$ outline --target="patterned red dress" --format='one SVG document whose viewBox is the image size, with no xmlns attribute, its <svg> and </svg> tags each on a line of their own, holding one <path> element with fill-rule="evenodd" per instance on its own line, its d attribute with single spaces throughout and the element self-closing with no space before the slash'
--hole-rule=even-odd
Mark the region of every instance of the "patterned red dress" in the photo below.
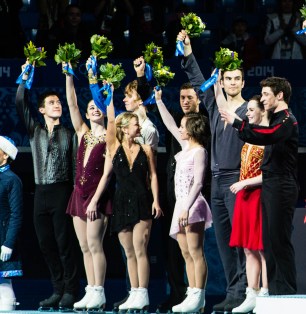
<svg viewBox="0 0 306 314">
<path fill-rule="evenodd" d="M 105 157 L 106 145 L 105 141 L 101 139 L 93 147 L 87 162 L 84 166 L 84 158 L 87 142 L 89 142 L 92 136 L 91 131 L 87 131 L 82 138 L 78 149 L 77 158 L 76 175 L 74 189 L 71 196 L 66 212 L 72 216 L 77 216 L 83 219 L 87 219 L 86 210 L 95 192 L 103 173 Z M 106 189 L 101 198 L 97 209 L 103 214 L 110 215 L 112 211 L 111 197 Z"/>
<path fill-rule="evenodd" d="M 261 186 L 258 187 L 243 189 L 237 193 L 234 211 L 231 236 L 229 245 L 233 247 L 241 247 L 253 250 L 263 250 L 262 231 L 262 218 L 261 195 Z M 260 168 L 263 156 L 264 148 L 246 143 L 245 143 L 241 152 L 241 158 L 240 181 L 249 178 L 255 177 L 261 174 Z"/>
</svg>

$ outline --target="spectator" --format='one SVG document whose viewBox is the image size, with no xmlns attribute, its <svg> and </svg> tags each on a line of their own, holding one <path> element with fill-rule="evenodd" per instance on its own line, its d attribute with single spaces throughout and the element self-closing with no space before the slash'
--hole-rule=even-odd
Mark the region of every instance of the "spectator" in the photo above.
<svg viewBox="0 0 306 314">
<path fill-rule="evenodd" d="M 11 311 L 15 309 L 16 301 L 15 294 L 12 285 L 12 277 L 17 277 L 23 274 L 20 256 L 18 249 L 18 239 L 22 223 L 23 195 L 22 183 L 18 176 L 10 170 L 10 163 L 15 159 L 18 152 L 14 142 L 9 138 L 4 136 L 0 136 L 0 209 L 1 236 L 0 243 L 1 247 L 0 262 L 0 311 Z"/>
<path fill-rule="evenodd" d="M 258 48 L 258 43 L 257 39 L 248 32 L 248 25 L 247 21 L 242 18 L 237 18 L 232 24 L 232 30 L 230 34 L 224 38 L 221 42 L 221 46 L 229 49 L 238 53 L 240 58 L 242 58 L 244 62 L 243 64 L 245 69 L 249 68 L 257 63 L 261 59 L 261 54 Z"/>
<path fill-rule="evenodd" d="M 52 58 L 56 52 L 59 44 L 63 45 L 66 43 L 75 44 L 77 48 L 82 51 L 82 58 L 85 59 L 89 56 L 91 48 L 90 41 L 90 33 L 86 26 L 82 21 L 82 11 L 78 5 L 68 5 L 65 10 L 64 14 L 63 19 L 58 20 L 51 28 L 48 32 L 47 37 L 42 33 L 37 35 L 37 41 L 40 41 L 40 46 L 44 46 L 48 53 L 48 57 Z"/>
<path fill-rule="evenodd" d="M 301 28 L 302 21 L 300 15 L 297 11 L 293 0 L 279 0 L 279 9 L 276 13 L 268 14 L 267 19 L 268 17 L 264 41 L 266 45 L 270 46 L 270 51 L 268 52 L 270 59 L 303 59 L 303 50 L 306 45 L 306 37 L 297 35 L 294 33 Z"/>
<path fill-rule="evenodd" d="M 114 45 L 114 49 L 112 53 L 112 57 L 118 57 L 122 56 L 127 57 L 128 49 L 128 43 L 125 37 L 124 32 L 129 28 L 128 21 L 134 14 L 134 9 L 131 0 L 101 0 L 97 2 L 95 7 L 94 14 L 96 17 L 96 27 L 97 33 L 105 36 L 112 41 Z"/>
<path fill-rule="evenodd" d="M 21 26 L 19 16 L 19 12 L 23 5 L 21 0 L 0 0 L 0 58 L 6 58 L 23 57 L 23 47 L 25 43 L 25 38 L 24 33 Z"/>
<path fill-rule="evenodd" d="M 41 29 L 49 30 L 61 17 L 64 13 L 65 9 L 68 5 L 69 4 L 69 0 L 37 0 L 38 4 L 38 8 L 40 15 L 40 19 L 39 23 Z"/>
<path fill-rule="evenodd" d="M 164 18 L 164 9 L 165 3 L 160 0 L 138 0 L 134 2 L 134 14 L 131 20 L 130 31 L 132 54 L 136 57 L 142 54 L 142 52 L 145 48 L 145 45 L 152 42 L 159 46 L 163 45 Z"/>
</svg>

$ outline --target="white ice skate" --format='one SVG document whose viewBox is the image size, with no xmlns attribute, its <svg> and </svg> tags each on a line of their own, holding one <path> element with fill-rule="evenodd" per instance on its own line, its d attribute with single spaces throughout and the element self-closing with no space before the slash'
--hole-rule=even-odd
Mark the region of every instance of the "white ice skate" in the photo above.
<svg viewBox="0 0 306 314">
<path fill-rule="evenodd" d="M 137 288 L 131 288 L 131 290 L 130 290 L 128 299 L 123 303 L 120 305 L 119 306 L 119 311 L 127 311 L 130 307 L 130 305 L 133 301 L 136 296 L 137 290 Z"/>
<path fill-rule="evenodd" d="M 4 298 L 2 297 L 0 301 L 0 311 L 14 311 L 16 307 L 16 305 L 20 305 L 18 304 L 20 303 L 16 302 L 16 298 Z"/>
<path fill-rule="evenodd" d="M 176 305 L 172 307 L 172 311 L 173 313 L 177 313 L 181 312 L 181 309 L 184 304 L 189 301 L 189 297 L 192 292 L 192 289 L 194 288 L 188 287 L 186 293 L 186 297 L 181 303 Z"/>
<path fill-rule="evenodd" d="M 247 313 L 251 312 L 255 308 L 256 304 L 257 291 L 255 289 L 251 288 L 247 287 L 249 288 L 246 288 L 246 298 L 243 303 L 239 306 L 237 307 L 232 309 L 232 313 Z"/>
<path fill-rule="evenodd" d="M 94 288 L 93 286 L 87 285 L 85 288 L 85 294 L 83 298 L 79 301 L 75 303 L 74 304 L 74 310 L 78 311 L 86 310 L 86 307 L 90 300 L 92 296 Z"/>
<path fill-rule="evenodd" d="M 101 286 L 94 286 L 93 291 L 91 295 L 90 301 L 87 303 L 86 307 L 88 311 L 94 310 L 99 311 L 104 309 L 106 301 L 105 293 L 104 292 L 104 288 Z"/>
<path fill-rule="evenodd" d="M 205 302 L 205 289 L 193 288 L 190 294 L 188 302 L 185 303 L 181 308 L 181 312 L 184 313 L 202 313 L 204 312 Z"/>
<path fill-rule="evenodd" d="M 147 288 L 143 288 L 141 287 L 137 289 L 135 297 L 129 305 L 129 310 L 148 310 L 149 306 L 149 299 L 148 292 Z"/>
<path fill-rule="evenodd" d="M 269 290 L 266 288 L 261 288 L 257 296 L 260 297 L 265 297 L 269 296 Z M 256 313 L 256 305 L 254 309 L 253 308 L 253 313 Z"/>
</svg>

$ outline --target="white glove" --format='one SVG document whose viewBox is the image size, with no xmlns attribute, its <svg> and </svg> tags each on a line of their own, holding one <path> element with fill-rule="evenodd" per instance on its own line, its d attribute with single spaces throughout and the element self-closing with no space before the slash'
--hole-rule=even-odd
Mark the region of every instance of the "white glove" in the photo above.
<svg viewBox="0 0 306 314">
<path fill-rule="evenodd" d="M 8 261 L 11 257 L 13 251 L 12 249 L 7 247 L 3 245 L 2 244 L 1 249 L 0 259 L 4 262 Z"/>
</svg>

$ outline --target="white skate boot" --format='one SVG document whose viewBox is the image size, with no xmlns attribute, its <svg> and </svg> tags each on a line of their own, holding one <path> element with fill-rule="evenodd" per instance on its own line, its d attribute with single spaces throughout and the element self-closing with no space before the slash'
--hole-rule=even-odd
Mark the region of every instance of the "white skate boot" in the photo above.
<svg viewBox="0 0 306 314">
<path fill-rule="evenodd" d="M 16 298 L 4 298 L 2 297 L 0 301 L 0 311 L 14 311 L 16 307 L 16 305 L 20 305 L 18 304 L 20 303 L 16 302 Z"/>
<path fill-rule="evenodd" d="M 189 299 L 188 299 L 191 293 L 193 288 L 189 287 L 187 287 L 186 296 L 186 298 L 181 303 L 176 305 L 172 307 L 172 311 L 173 313 L 177 313 L 182 312 L 181 309 L 183 305 L 187 302 L 188 302 Z"/>
<path fill-rule="evenodd" d="M 148 310 L 149 306 L 149 301 L 148 292 L 147 288 L 138 287 L 135 297 L 129 305 L 129 309 L 134 310 Z"/>
<path fill-rule="evenodd" d="M 97 310 L 104 309 L 106 301 L 104 290 L 105 289 L 101 286 L 94 286 L 93 291 L 91 295 L 90 301 L 88 302 L 86 306 L 87 310 Z"/>
<path fill-rule="evenodd" d="M 232 309 L 232 313 L 248 313 L 254 309 L 256 305 L 256 302 L 257 292 L 255 289 L 251 288 L 247 287 L 249 288 L 246 288 L 246 298 L 243 303 L 239 306 L 235 308 Z"/>
<path fill-rule="evenodd" d="M 131 290 L 130 290 L 128 299 L 123 303 L 120 305 L 119 306 L 119 311 L 125 311 L 129 309 L 130 307 L 130 305 L 133 301 L 135 297 L 137 292 L 137 288 L 131 288 Z"/>
<path fill-rule="evenodd" d="M 265 297 L 269 296 L 269 290 L 266 288 L 261 288 L 257 296 L 260 297 Z M 254 309 L 253 308 L 253 313 L 256 313 L 256 305 Z"/>
<path fill-rule="evenodd" d="M 94 288 L 93 286 L 87 285 L 85 288 L 85 294 L 83 298 L 79 301 L 75 303 L 74 302 L 73 308 L 74 306 L 74 310 L 85 310 L 86 308 L 87 303 L 90 301 Z"/>
<path fill-rule="evenodd" d="M 181 307 L 181 312 L 188 313 L 200 312 L 202 313 L 204 312 L 205 300 L 205 289 L 193 288 L 189 296 L 188 297 L 189 300 Z"/>
</svg>

